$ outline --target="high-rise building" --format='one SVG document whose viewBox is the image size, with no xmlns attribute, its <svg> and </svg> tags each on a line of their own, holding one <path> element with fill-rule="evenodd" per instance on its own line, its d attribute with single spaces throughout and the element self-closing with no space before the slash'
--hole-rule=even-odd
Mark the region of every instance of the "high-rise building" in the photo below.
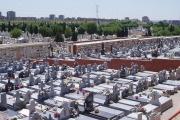
<svg viewBox="0 0 180 120">
<path fill-rule="evenodd" d="M 8 11 L 7 14 L 7 19 L 10 20 L 15 20 L 15 12 L 13 11 Z"/>
<path fill-rule="evenodd" d="M 1 11 L 0 14 L 0 19 L 2 19 L 1 16 Z"/>
<path fill-rule="evenodd" d="M 147 16 L 143 16 L 142 18 L 142 22 L 149 22 L 150 21 L 148 17 Z"/>
<path fill-rule="evenodd" d="M 53 14 L 49 15 L 49 20 L 55 20 L 55 16 L 56 15 Z"/>
<path fill-rule="evenodd" d="M 64 18 L 64 15 L 59 15 L 59 19 L 62 20 L 64 20 L 65 16 Z"/>
</svg>

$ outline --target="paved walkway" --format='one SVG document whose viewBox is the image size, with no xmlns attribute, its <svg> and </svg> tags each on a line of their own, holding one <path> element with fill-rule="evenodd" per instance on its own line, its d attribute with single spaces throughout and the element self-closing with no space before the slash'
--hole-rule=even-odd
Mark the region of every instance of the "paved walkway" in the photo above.
<svg viewBox="0 0 180 120">
<path fill-rule="evenodd" d="M 162 113 L 161 120 L 166 120 L 176 113 L 179 109 L 180 111 L 180 91 L 177 91 L 179 92 L 175 94 L 171 96 L 171 97 L 173 101 L 173 107 Z"/>
</svg>

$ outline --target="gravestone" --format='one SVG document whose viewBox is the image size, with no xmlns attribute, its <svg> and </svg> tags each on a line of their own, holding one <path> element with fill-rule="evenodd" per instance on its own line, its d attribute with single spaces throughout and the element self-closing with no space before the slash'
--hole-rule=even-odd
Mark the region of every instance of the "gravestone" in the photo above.
<svg viewBox="0 0 180 120">
<path fill-rule="evenodd" d="M 20 100 L 20 98 L 22 95 L 23 94 L 18 92 L 20 91 L 16 91 L 16 94 L 13 96 L 16 97 L 16 100 L 14 101 L 19 102 Z"/>
<path fill-rule="evenodd" d="M 180 78 L 180 68 L 179 66 L 176 70 L 176 79 L 179 80 Z"/>
<path fill-rule="evenodd" d="M 23 96 L 24 100 L 24 103 L 27 104 L 28 104 L 31 98 L 31 93 L 32 95 L 31 91 L 30 91 L 26 92 L 27 93 Z"/>
<path fill-rule="evenodd" d="M 45 82 L 44 84 L 42 80 L 40 84 L 39 82 L 39 86 L 40 90 L 42 90 L 43 91 L 45 86 Z"/>
<path fill-rule="evenodd" d="M 85 98 L 84 106 L 85 112 L 90 112 L 94 110 L 93 104 L 94 96 L 93 92 L 88 93 L 90 94 Z"/>
<path fill-rule="evenodd" d="M 141 66 L 141 72 L 144 72 L 145 70 L 145 68 L 142 64 Z"/>
<path fill-rule="evenodd" d="M 87 67 L 87 72 L 91 72 L 91 64 L 88 64 Z"/>
<path fill-rule="evenodd" d="M 81 70 L 83 73 L 84 75 L 86 72 L 85 65 L 82 65 Z"/>
<path fill-rule="evenodd" d="M 0 93 L 0 110 L 2 111 L 7 110 L 7 102 L 6 93 Z"/>
<path fill-rule="evenodd" d="M 42 119 L 41 115 L 37 112 L 34 113 L 34 115 L 33 113 L 29 119 L 30 120 L 41 120 Z"/>
<path fill-rule="evenodd" d="M 159 94 L 157 91 L 153 91 L 151 94 L 151 98 L 152 97 L 149 103 L 153 105 L 155 105 L 160 106 L 161 104 L 159 100 L 160 95 Z"/>
<path fill-rule="evenodd" d="M 35 102 L 34 99 L 31 99 L 29 104 L 26 105 L 26 108 L 29 110 L 30 114 L 34 112 L 35 112 L 35 107 L 39 104 Z"/>
</svg>

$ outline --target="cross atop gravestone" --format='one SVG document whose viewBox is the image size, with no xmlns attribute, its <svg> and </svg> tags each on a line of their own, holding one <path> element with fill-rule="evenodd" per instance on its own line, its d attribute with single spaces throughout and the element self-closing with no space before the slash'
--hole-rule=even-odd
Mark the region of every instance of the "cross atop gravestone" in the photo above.
<svg viewBox="0 0 180 120">
<path fill-rule="evenodd" d="M 37 103 L 33 100 L 35 99 L 31 99 L 30 102 L 30 104 L 27 104 L 26 107 L 30 112 L 30 113 L 35 112 L 35 108 L 37 105 Z"/>
<path fill-rule="evenodd" d="M 39 82 L 39 86 L 42 91 L 44 90 L 45 84 L 45 82 L 44 84 L 42 80 L 40 84 Z"/>
<path fill-rule="evenodd" d="M 19 91 L 16 91 L 16 94 L 13 96 L 16 97 L 16 102 L 20 101 L 20 96 L 22 96 L 22 93 L 19 93 Z"/>
<path fill-rule="evenodd" d="M 159 94 L 157 91 L 153 91 L 151 94 L 151 98 L 152 97 L 149 103 L 155 105 L 160 106 L 161 104 L 159 100 L 160 95 Z"/>
</svg>

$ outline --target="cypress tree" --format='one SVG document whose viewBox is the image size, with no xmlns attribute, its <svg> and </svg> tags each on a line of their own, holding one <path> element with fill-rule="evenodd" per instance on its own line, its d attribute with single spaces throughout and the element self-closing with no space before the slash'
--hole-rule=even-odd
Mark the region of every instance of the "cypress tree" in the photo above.
<svg viewBox="0 0 180 120">
<path fill-rule="evenodd" d="M 77 33 L 74 31 L 73 30 L 72 41 L 77 41 Z"/>
<path fill-rule="evenodd" d="M 55 40 L 53 41 L 58 42 L 64 42 L 64 38 L 63 38 L 62 34 L 57 32 L 55 38 Z"/>
<path fill-rule="evenodd" d="M 3 30 L 3 22 L 1 25 L 1 33 Z"/>
<path fill-rule="evenodd" d="M 6 27 L 4 22 L 3 29 L 4 33 L 6 31 Z"/>
<path fill-rule="evenodd" d="M 32 36 L 33 32 L 33 28 L 31 23 L 30 29 L 30 33 Z"/>
<path fill-rule="evenodd" d="M 34 33 L 37 34 L 38 34 L 38 27 L 36 25 L 34 28 Z"/>
<path fill-rule="evenodd" d="M 148 30 L 148 36 L 152 36 L 150 28 Z"/>
<path fill-rule="evenodd" d="M 9 20 L 8 27 L 8 32 L 12 31 L 11 30 L 11 25 Z"/>
<path fill-rule="evenodd" d="M 126 26 L 125 28 L 125 37 L 129 36 L 128 35 L 128 30 Z"/>
</svg>

